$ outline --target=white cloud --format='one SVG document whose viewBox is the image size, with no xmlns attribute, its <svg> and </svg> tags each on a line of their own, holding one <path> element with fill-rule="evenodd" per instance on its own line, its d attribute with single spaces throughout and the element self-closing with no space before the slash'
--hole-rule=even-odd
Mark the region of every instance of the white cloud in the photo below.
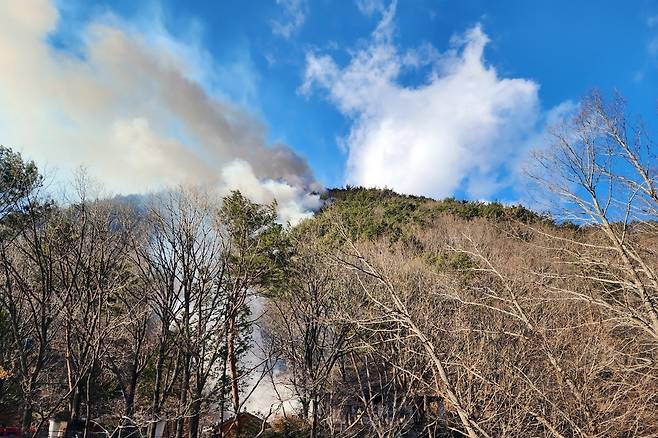
<svg viewBox="0 0 658 438">
<path fill-rule="evenodd" d="M 501 175 L 506 173 L 523 151 L 518 145 L 526 143 L 526 137 L 534 132 L 539 116 L 538 85 L 531 80 L 501 78 L 493 67 L 485 63 L 483 51 L 489 40 L 479 25 L 452 40 L 452 50 L 440 53 L 430 46 L 420 50 L 402 52 L 393 42 L 395 2 L 386 9 L 379 24 L 365 47 L 353 53 L 348 65 L 340 66 L 329 56 L 312 53 L 307 55 L 305 79 L 300 91 L 308 93 L 317 88 L 326 90 L 330 101 L 352 121 L 352 127 L 345 141 L 349 149 L 347 168 L 347 184 L 387 187 L 403 192 L 442 197 L 451 195 L 462 186 L 473 199 L 489 197 L 507 183 Z M 424 83 L 413 86 L 401 85 L 400 76 L 407 70 L 416 68 L 423 62 L 431 64 L 431 73 Z"/>
<path fill-rule="evenodd" d="M 247 163 L 249 171 L 243 176 L 250 186 L 259 185 L 272 196 L 286 196 L 284 203 L 292 218 L 303 216 L 306 210 L 295 210 L 294 196 L 299 196 L 297 208 L 306 208 L 305 192 L 319 188 L 306 162 L 285 145 L 267 145 L 266 130 L 261 121 L 244 109 L 209 91 L 207 84 L 221 83 L 223 69 L 213 64 L 211 56 L 195 43 L 174 38 L 155 19 L 145 23 L 126 23 L 110 15 L 99 16 L 79 31 L 80 48 L 73 53 L 52 47 L 47 41 L 48 35 L 57 29 L 60 12 L 51 0 L 0 1 L 0 120 L 2 124 L 1 143 L 18 149 L 43 166 L 54 166 L 66 174 L 81 164 L 111 192 L 124 194 L 159 189 L 176 184 L 225 184 L 223 168 L 234 166 L 235 159 Z M 237 186 L 242 175 L 232 175 L 232 183 Z"/>
<path fill-rule="evenodd" d="M 355 0 L 356 5 L 360 12 L 367 16 L 371 16 L 377 13 L 383 13 L 386 9 L 384 2 L 384 0 Z"/>
<path fill-rule="evenodd" d="M 308 11 L 308 7 L 307 0 L 276 0 L 277 5 L 281 6 L 283 13 L 283 18 L 279 20 L 272 20 L 271 24 L 273 33 L 284 38 L 288 39 L 304 24 Z"/>
<path fill-rule="evenodd" d="M 655 26 L 658 25 L 658 15 L 652 15 L 647 18 L 647 26 L 651 28 L 657 27 Z"/>
</svg>

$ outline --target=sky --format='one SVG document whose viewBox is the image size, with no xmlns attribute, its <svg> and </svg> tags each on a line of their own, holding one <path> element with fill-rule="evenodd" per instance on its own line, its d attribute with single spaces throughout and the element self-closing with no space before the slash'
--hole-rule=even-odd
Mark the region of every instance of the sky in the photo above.
<svg viewBox="0 0 658 438">
<path fill-rule="evenodd" d="M 524 201 L 522 169 L 531 149 L 545 146 L 547 127 L 573 112 L 579 100 L 595 87 L 607 96 L 617 90 L 627 99 L 629 110 L 654 128 L 658 99 L 658 3 L 649 1 L 561 1 L 331 0 L 176 1 L 172 0 L 7 0 L 0 2 L 0 144 L 14 148 L 35 161 L 56 181 L 64 181 L 81 165 L 112 194 L 144 193 L 178 184 L 205 184 L 226 191 L 238 188 L 259 203 L 277 199 L 283 217 L 294 222 L 310 215 L 320 202 L 315 192 L 345 184 L 390 188 L 403 193 L 482 200 Z"/>
</svg>

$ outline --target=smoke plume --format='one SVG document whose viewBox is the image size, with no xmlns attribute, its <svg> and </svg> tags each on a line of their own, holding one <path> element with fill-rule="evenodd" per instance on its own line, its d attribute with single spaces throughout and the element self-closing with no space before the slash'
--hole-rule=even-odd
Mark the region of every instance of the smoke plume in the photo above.
<svg viewBox="0 0 658 438">
<path fill-rule="evenodd" d="M 3 134 L 2 143 L 16 148 L 39 163 L 65 174 L 82 165 L 111 192 L 121 194 L 146 192 L 180 184 L 211 184 L 222 189 L 249 188 L 247 195 L 258 195 L 258 201 L 268 202 L 276 198 L 282 206 L 282 219 L 295 221 L 306 216 L 319 201 L 307 193 L 320 188 L 305 160 L 285 144 L 268 144 L 266 126 L 250 112 L 222 97 L 211 85 L 218 71 L 210 55 L 196 44 L 175 38 L 155 19 L 139 26 L 108 14 L 96 17 L 77 31 L 75 47 L 60 48 L 50 38 L 58 29 L 60 12 L 52 0 L 2 1 L 0 8 L 0 129 Z"/>
</svg>

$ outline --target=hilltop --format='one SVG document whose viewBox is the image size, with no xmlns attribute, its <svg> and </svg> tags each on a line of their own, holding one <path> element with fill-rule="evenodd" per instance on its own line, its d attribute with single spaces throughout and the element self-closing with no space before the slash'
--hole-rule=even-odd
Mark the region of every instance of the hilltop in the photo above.
<svg viewBox="0 0 658 438">
<path fill-rule="evenodd" d="M 333 188 L 326 191 L 322 196 L 324 203 L 314 220 L 322 221 L 324 217 L 337 215 L 346 223 L 353 237 L 371 239 L 386 236 L 393 241 L 412 236 L 416 231 L 429 227 L 437 217 L 447 215 L 466 220 L 482 218 L 498 222 L 516 222 L 525 224 L 542 223 L 553 223 L 548 215 L 533 211 L 521 205 L 506 205 L 497 201 L 490 202 L 459 200 L 452 198 L 437 200 L 423 196 L 399 194 L 392 190 L 348 186 L 344 188 Z"/>
</svg>

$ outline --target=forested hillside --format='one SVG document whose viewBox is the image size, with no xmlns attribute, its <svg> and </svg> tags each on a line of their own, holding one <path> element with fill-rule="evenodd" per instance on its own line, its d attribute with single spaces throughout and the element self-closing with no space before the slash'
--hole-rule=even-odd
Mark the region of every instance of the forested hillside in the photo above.
<svg viewBox="0 0 658 438">
<path fill-rule="evenodd" d="M 603 437 L 654 436 L 658 435 L 658 254 L 658 200 L 653 152 L 628 133 L 621 114 L 594 96 L 583 104 L 581 113 L 537 159 L 539 171 L 530 175 L 543 193 L 551 194 L 555 208 L 552 217 L 521 206 L 400 195 L 388 190 L 352 187 L 325 191 L 322 209 L 293 228 L 277 222 L 276 205 L 258 205 L 236 191 L 222 198 L 212 191 L 182 188 L 142 199 L 139 203 L 96 196 L 92 186 L 81 176 L 69 200 L 53 201 L 35 165 L 6 147 L 0 153 L 0 239 L 0 422 L 21 424 L 26 436 L 42 434 L 50 418 L 67 422 L 70 432 L 118 436 L 214 436 L 313 437 L 336 436 Z M 238 421 L 221 422 L 253 406 L 260 401 L 256 417 L 238 416 Z"/>
</svg>

